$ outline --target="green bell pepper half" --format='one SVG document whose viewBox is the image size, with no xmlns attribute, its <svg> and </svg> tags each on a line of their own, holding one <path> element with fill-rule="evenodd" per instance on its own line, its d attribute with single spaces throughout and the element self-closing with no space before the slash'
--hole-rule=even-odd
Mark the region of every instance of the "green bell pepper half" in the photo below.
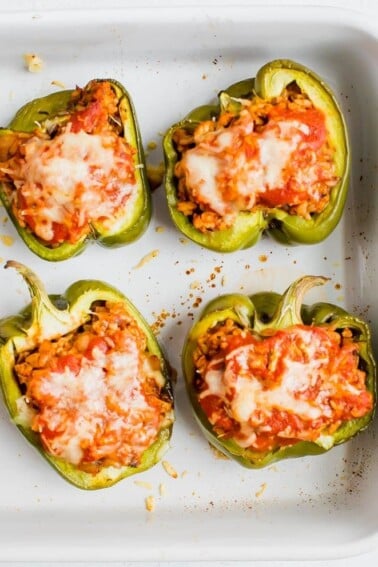
<svg viewBox="0 0 378 567">
<path fill-rule="evenodd" d="M 15 268 L 25 280 L 31 295 L 31 303 L 18 314 L 0 320 L 0 381 L 5 404 L 14 423 L 25 437 L 63 478 L 79 488 L 88 490 L 106 488 L 125 478 L 148 469 L 156 464 L 168 448 L 173 424 L 173 401 L 170 366 L 166 360 L 156 338 L 147 323 L 137 309 L 120 291 L 101 281 L 91 280 L 83 280 L 73 283 L 63 295 L 47 295 L 43 284 L 31 270 L 16 261 L 8 261 L 5 267 Z M 67 462 L 48 453 L 43 446 L 39 436 L 19 414 L 17 400 L 23 395 L 13 370 L 19 353 L 33 349 L 43 340 L 62 336 L 76 329 L 88 319 L 92 304 L 97 301 L 122 302 L 147 338 L 147 349 L 149 353 L 157 356 L 160 362 L 160 367 L 165 383 L 160 393 L 161 398 L 172 404 L 172 413 L 168 416 L 167 425 L 160 430 L 157 440 L 143 453 L 139 466 L 103 467 L 94 473 L 83 471 L 75 465 Z"/>
<path fill-rule="evenodd" d="M 346 201 L 349 181 L 350 153 L 346 123 L 339 105 L 328 85 L 315 73 L 301 64 L 288 60 L 279 59 L 266 64 L 257 72 L 256 77 L 237 82 L 219 93 L 218 104 L 201 106 L 193 110 L 181 121 L 173 125 L 166 133 L 163 142 L 166 169 L 165 182 L 166 197 L 171 217 L 177 228 L 187 237 L 202 246 L 218 252 L 230 252 L 252 246 L 257 243 L 263 232 L 269 233 L 278 241 L 284 244 L 315 244 L 327 238 L 336 227 L 342 215 Z M 278 96 L 293 82 L 309 97 L 315 107 L 324 113 L 329 143 L 334 149 L 335 172 L 339 180 L 331 190 L 329 202 L 321 212 L 312 214 L 310 220 L 291 213 L 283 209 L 260 207 L 251 212 L 240 211 L 231 228 L 204 232 L 197 230 L 193 225 L 191 219 L 178 210 L 177 181 L 174 174 L 175 165 L 180 159 L 173 140 L 174 131 L 184 129 L 191 133 L 202 121 L 217 119 L 221 113 L 227 110 L 237 115 L 242 107 L 241 99 L 251 100 L 256 96 L 268 100 Z"/>
<path fill-rule="evenodd" d="M 137 195 L 130 210 L 126 210 L 123 224 L 116 231 L 104 228 L 99 221 L 92 223 L 90 235 L 86 234 L 73 244 L 65 242 L 56 246 L 51 246 L 37 237 L 29 228 L 20 226 L 12 210 L 12 205 L 10 197 L 12 187 L 7 187 L 8 182 L 0 183 L 0 197 L 8 214 L 19 234 L 29 249 L 44 260 L 53 261 L 65 260 L 82 252 L 85 248 L 89 240 L 94 240 L 105 247 L 113 248 L 122 246 L 134 241 L 144 233 L 148 226 L 151 216 L 151 194 L 147 176 L 144 152 L 135 110 L 130 96 L 126 89 L 117 81 L 109 79 L 94 79 L 85 86 L 83 92 L 87 91 L 94 83 L 105 82 L 110 83 L 117 96 L 121 130 L 120 134 L 135 151 L 134 160 L 137 189 Z M 20 108 L 7 128 L 0 128 L 0 163 L 6 161 L 19 144 L 38 128 L 42 133 L 47 133 L 52 129 L 54 124 L 58 125 L 64 122 L 72 109 L 72 95 L 75 90 L 64 90 L 32 101 Z"/>
<path fill-rule="evenodd" d="M 349 314 L 338 306 L 327 303 L 319 303 L 309 306 L 303 304 L 303 298 L 306 292 L 314 286 L 324 284 L 328 279 L 318 276 L 306 276 L 297 280 L 281 295 L 271 292 L 264 292 L 249 296 L 238 294 L 231 294 L 218 297 L 206 306 L 199 319 L 193 326 L 188 335 L 183 351 L 182 359 L 186 388 L 196 419 L 204 435 L 209 442 L 227 456 L 248 468 L 261 468 L 283 459 L 321 454 L 329 450 L 334 446 L 345 442 L 367 427 L 372 420 L 376 403 L 376 366 L 372 350 L 370 331 L 368 325 L 357 317 Z M 334 433 L 320 436 L 316 442 L 300 441 L 290 446 L 284 446 L 268 452 L 261 452 L 242 447 L 232 439 L 225 439 L 217 435 L 200 405 L 194 385 L 196 372 L 193 360 L 193 354 L 197 347 L 199 339 L 211 328 L 228 319 L 232 319 L 236 324 L 261 336 L 274 330 L 284 329 L 294 325 L 330 326 L 338 332 L 349 328 L 353 335 L 353 342 L 357 343 L 360 367 L 366 372 L 366 389 L 372 393 L 374 402 L 372 411 L 362 417 L 352 419 L 341 424 Z"/>
</svg>

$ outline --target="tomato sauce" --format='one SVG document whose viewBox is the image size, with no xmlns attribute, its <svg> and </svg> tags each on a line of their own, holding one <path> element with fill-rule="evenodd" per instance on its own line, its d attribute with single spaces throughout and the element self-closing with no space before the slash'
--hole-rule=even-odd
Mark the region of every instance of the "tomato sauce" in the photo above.
<svg viewBox="0 0 378 567">
<path fill-rule="evenodd" d="M 33 414 L 30 427 L 39 434 L 42 443 L 47 452 L 85 469 L 91 466 L 137 466 L 143 454 L 157 439 L 160 430 L 172 411 L 171 402 L 165 400 L 161 392 L 164 382 L 158 358 L 148 353 L 145 335 L 125 309 L 122 304 L 106 302 L 92 305 L 91 318 L 79 329 L 56 339 L 42 341 L 33 352 L 20 353 L 15 365 L 15 372 L 21 386 L 25 391 L 25 401 Z"/>
<path fill-rule="evenodd" d="M 123 127 L 118 108 L 118 96 L 108 81 L 94 82 L 85 90 L 78 88 L 74 92 L 65 117 L 57 123 L 51 138 L 44 132 L 38 130 L 20 144 L 16 155 L 10 159 L 5 177 L 14 183 L 11 195 L 13 211 L 20 226 L 27 228 L 44 243 L 55 246 L 65 243 L 75 244 L 90 234 L 92 223 L 102 223 L 106 232 L 122 216 L 136 189 L 136 179 L 134 161 L 135 150 L 123 138 Z"/>
<path fill-rule="evenodd" d="M 270 336 L 260 337 L 247 330 L 241 330 L 235 325 L 233 335 L 229 332 L 234 324 L 227 321 L 227 331 L 222 336 L 222 323 L 202 338 L 194 358 L 197 369 L 196 389 L 200 406 L 216 432 L 224 438 L 232 438 L 242 446 L 259 451 L 269 451 L 281 446 L 292 445 L 300 441 L 315 441 L 322 434 L 331 434 L 347 421 L 365 415 L 373 409 L 373 396 L 367 389 L 365 372 L 359 368 L 358 345 L 344 339 L 338 332 L 326 327 L 298 325 L 274 332 Z M 201 348 L 208 340 L 213 346 L 209 354 L 201 355 Z"/>
<path fill-rule="evenodd" d="M 280 97 L 267 101 L 257 98 L 244 102 L 241 111 L 234 115 L 228 112 L 221 113 L 217 121 L 202 121 L 191 134 L 183 129 L 176 130 L 174 139 L 180 158 L 175 167 L 175 174 L 178 180 L 178 210 L 187 216 L 192 216 L 193 224 L 199 231 L 220 230 L 231 227 L 238 213 L 244 211 L 251 212 L 261 208 L 280 208 L 292 214 L 308 219 L 312 214 L 321 212 L 328 205 L 331 189 L 337 185 L 338 179 L 334 158 L 335 150 L 331 144 L 325 114 L 301 93 L 285 91 Z"/>
</svg>

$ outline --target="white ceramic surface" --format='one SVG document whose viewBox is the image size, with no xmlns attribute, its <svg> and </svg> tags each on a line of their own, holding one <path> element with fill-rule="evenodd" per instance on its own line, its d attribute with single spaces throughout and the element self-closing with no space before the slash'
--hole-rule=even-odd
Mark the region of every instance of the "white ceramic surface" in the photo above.
<svg viewBox="0 0 378 567">
<path fill-rule="evenodd" d="M 299 274 L 320 274 L 330 277 L 329 285 L 310 293 L 307 301 L 324 300 L 335 302 L 371 321 L 377 351 L 378 305 L 376 301 L 378 221 L 376 181 L 377 107 L 377 27 L 374 21 L 350 11 L 298 7 L 274 10 L 262 7 L 149 8 L 147 9 L 2 13 L 0 20 L 0 124 L 5 124 L 25 101 L 58 90 L 50 82 L 61 81 L 69 88 L 95 77 L 110 77 L 120 80 L 132 94 L 145 144 L 160 141 L 162 132 L 192 108 L 211 99 L 220 88 L 253 74 L 266 61 L 279 57 L 298 59 L 324 77 L 338 96 L 348 123 L 353 152 L 352 181 L 344 218 L 333 235 L 317 246 L 287 248 L 264 237 L 256 247 L 229 255 L 214 254 L 182 239 L 169 219 L 161 187 L 154 195 L 154 217 L 148 232 L 134 245 L 111 251 L 92 245 L 80 257 L 58 264 L 47 263 L 30 254 L 0 209 L 0 256 L 3 262 L 11 258 L 24 262 L 40 274 L 50 292 L 61 293 L 72 281 L 82 278 L 101 278 L 120 288 L 135 303 L 151 324 L 160 323 L 159 338 L 179 376 L 176 390 L 177 418 L 170 451 L 166 456 L 179 473 L 179 479 L 170 478 L 160 465 L 138 478 L 151 484 L 151 491 L 134 484 L 134 477 L 104 491 L 84 493 L 65 483 L 20 436 L 0 407 L 2 462 L 0 469 L 0 560 L 75 560 L 79 561 L 144 560 L 312 559 L 341 557 L 368 550 L 376 544 L 378 531 L 377 484 L 378 462 L 374 427 L 354 440 L 324 456 L 285 462 L 261 471 L 245 471 L 232 462 L 217 459 L 200 434 L 189 409 L 181 379 L 180 352 L 186 332 L 203 304 L 214 296 L 230 292 L 281 291 Z M 29 296 L 16 274 L 2 271 L 0 275 L 1 315 L 11 314 L 25 304 Z M 24 69 L 22 57 L 25 52 L 37 52 L 46 64 L 41 74 L 30 74 Z M 155 513 L 145 512 L 144 500 L 150 493 L 157 497 Z M 156 257 L 138 268 L 140 260 L 156 249 Z M 160 163 L 161 150 L 150 151 L 149 160 Z M 166 495 L 159 496 L 159 483 L 166 485 Z"/>
</svg>

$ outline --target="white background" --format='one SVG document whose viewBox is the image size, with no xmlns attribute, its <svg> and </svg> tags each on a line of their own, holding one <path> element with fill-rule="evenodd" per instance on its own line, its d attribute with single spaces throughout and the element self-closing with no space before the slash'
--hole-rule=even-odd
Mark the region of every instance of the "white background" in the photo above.
<svg viewBox="0 0 378 567">
<path fill-rule="evenodd" d="M 145 0 L 140 2 L 128 0 L 110 0 L 103 3 L 99 0 L 49 0 L 14 0 L 10 2 L 6 0 L 0 0 L 0 11 L 8 11 L 22 9 L 41 11 L 46 7 L 51 8 L 57 7 L 62 8 L 76 8 L 80 3 L 80 8 L 89 8 L 103 4 L 110 7 L 119 7 L 131 5 L 147 5 L 156 6 L 161 4 L 168 5 L 178 5 L 201 4 L 201 2 L 179 0 L 159 2 L 158 0 Z M 264 1 L 264 5 L 302 5 L 307 3 L 314 5 L 343 7 L 370 14 L 372 18 L 378 17 L 378 0 L 320 0 L 313 2 L 299 1 L 284 2 L 279 0 L 271 1 Z M 235 565 L 231 562 L 212 562 L 200 563 L 176 562 L 171 564 L 159 562 L 150 562 L 140 563 L 123 561 L 125 562 L 102 563 L 96 563 L 96 567 L 145 567 L 165 567 L 169 565 L 175 565 L 175 567 L 220 567 L 230 567 Z M 370 553 L 356 557 L 330 561 L 305 562 L 305 567 L 324 567 L 330 565 L 337 567 L 341 566 L 346 567 L 364 566 L 369 567 L 378 565 L 378 549 Z M 303 562 L 295 562 L 281 561 L 267 562 L 258 561 L 254 562 L 240 562 L 237 566 L 244 567 L 250 566 L 257 567 L 285 567 L 303 565 Z M 42 563 L 16 563 L 20 567 L 51 567 L 59 565 L 51 562 L 40 564 Z M 232 0 L 207 0 L 206 5 L 229 5 Z M 73 567 L 80 567 L 88 564 L 80 563 L 59 563 L 60 567 L 68 566 Z M 237 0 L 237 5 L 252 5 L 258 3 L 251 0 Z M 55 561 L 60 561 L 58 556 Z M 313 538 L 316 540 L 316 533 Z M 295 533 L 292 538 L 295 539 Z"/>
</svg>

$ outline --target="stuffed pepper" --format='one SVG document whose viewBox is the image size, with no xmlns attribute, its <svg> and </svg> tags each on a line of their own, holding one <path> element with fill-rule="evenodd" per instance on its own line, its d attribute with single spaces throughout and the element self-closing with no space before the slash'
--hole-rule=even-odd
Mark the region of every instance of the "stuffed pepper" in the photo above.
<svg viewBox="0 0 378 567">
<path fill-rule="evenodd" d="M 302 304 L 304 293 L 313 286 L 325 283 L 325 277 L 306 276 L 293 283 L 282 296 L 274 293 L 262 293 L 249 297 L 237 294 L 220 297 L 211 302 L 190 332 L 183 353 L 183 363 L 187 389 L 196 417 L 208 441 L 228 456 L 246 467 L 259 468 L 285 458 L 319 454 L 350 439 L 358 432 L 366 428 L 372 419 L 376 401 L 376 374 L 369 329 L 366 323 L 331 304 L 318 303 L 310 307 Z"/>
<path fill-rule="evenodd" d="M 52 261 L 64 260 L 81 252 L 89 239 L 93 239 L 106 246 L 112 247 L 124 245 L 138 238 L 145 230 L 150 220 L 151 208 L 150 193 L 146 175 L 143 149 L 135 113 L 130 97 L 124 87 L 114 80 L 96 80 L 91 81 L 83 88 L 55 93 L 28 103 L 18 111 L 8 128 L 0 130 L 0 196 L 17 230 L 29 248 L 41 258 Z"/>
<path fill-rule="evenodd" d="M 334 230 L 342 215 L 347 193 L 350 157 L 346 126 L 340 107 L 331 91 L 321 78 L 302 65 L 286 60 L 276 60 L 261 67 L 255 78 L 238 82 L 220 93 L 218 105 L 199 107 L 169 129 L 164 139 L 164 149 L 166 165 L 166 194 L 171 216 L 178 229 L 196 243 L 219 252 L 228 252 L 248 247 L 256 243 L 265 230 L 284 243 L 313 244 L 324 239 Z"/>
<path fill-rule="evenodd" d="M 0 378 L 5 402 L 13 421 L 25 436 L 66 480 L 83 489 L 95 489 L 107 487 L 124 478 L 147 469 L 157 463 L 168 447 L 173 421 L 173 404 L 169 367 L 150 328 L 130 301 L 117 290 L 100 281 L 79 281 L 70 286 L 63 296 L 48 296 L 42 284 L 30 270 L 17 262 L 9 261 L 6 267 L 13 267 L 22 275 L 30 289 L 32 300 L 31 304 L 19 314 L 0 321 Z"/>
</svg>

